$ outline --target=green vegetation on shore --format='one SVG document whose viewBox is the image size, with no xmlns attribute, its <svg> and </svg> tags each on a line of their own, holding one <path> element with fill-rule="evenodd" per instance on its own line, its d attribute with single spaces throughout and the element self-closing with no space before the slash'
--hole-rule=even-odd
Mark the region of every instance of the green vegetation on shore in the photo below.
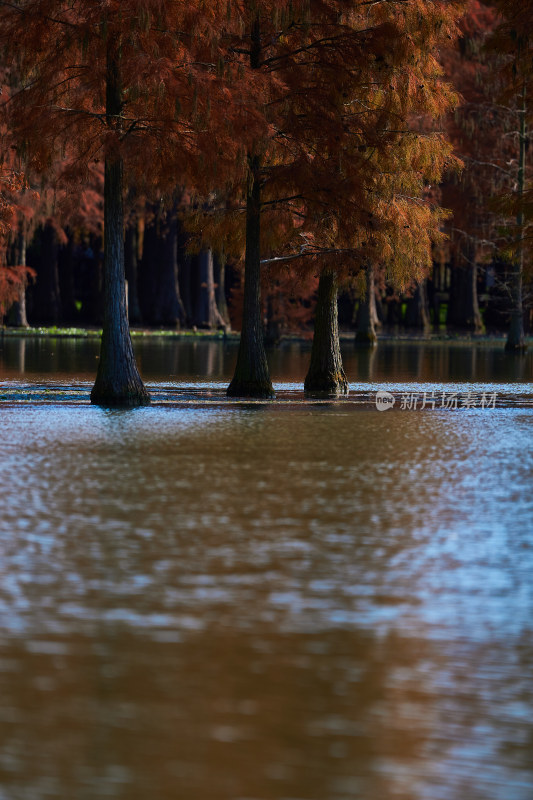
<svg viewBox="0 0 533 800">
<path fill-rule="evenodd" d="M 102 329 L 94 328 L 50 326 L 38 326 L 40 327 L 18 328 L 0 327 L 0 335 L 12 337 L 51 337 L 74 338 L 92 338 L 99 339 L 102 334 Z M 202 330 L 189 329 L 185 330 L 167 329 L 138 329 L 132 328 L 131 333 L 132 338 L 153 337 L 163 337 L 167 339 L 182 339 L 199 338 L 207 340 L 223 340 L 227 339 L 239 341 L 239 334 L 234 332 L 225 333 L 224 331 Z"/>
</svg>

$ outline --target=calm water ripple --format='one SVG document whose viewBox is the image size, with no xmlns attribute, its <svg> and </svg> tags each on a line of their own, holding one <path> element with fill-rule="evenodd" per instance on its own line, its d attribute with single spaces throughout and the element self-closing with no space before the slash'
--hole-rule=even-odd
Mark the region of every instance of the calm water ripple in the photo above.
<svg viewBox="0 0 533 800">
<path fill-rule="evenodd" d="M 279 382 L 280 403 L 227 403 L 221 378 L 152 381 L 155 406 L 131 411 L 105 410 L 88 406 L 89 381 L 9 376 L 0 389 L 0 491 L 4 500 L 0 524 L 0 799 L 11 800 L 82 798 L 226 800 L 371 800 L 529 800 L 533 795 L 533 495 L 532 385 L 480 377 L 447 383 L 435 373 L 420 380 L 356 380 L 353 401 L 305 402 L 299 384 Z M 401 395 L 433 390 L 498 392 L 499 406 L 488 409 L 399 410 Z M 393 411 L 375 410 L 375 391 L 389 388 L 399 399 Z"/>
</svg>

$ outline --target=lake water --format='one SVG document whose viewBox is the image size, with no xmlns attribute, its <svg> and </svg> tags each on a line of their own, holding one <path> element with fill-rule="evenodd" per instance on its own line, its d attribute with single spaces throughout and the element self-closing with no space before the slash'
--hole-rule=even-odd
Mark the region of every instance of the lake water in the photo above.
<svg viewBox="0 0 533 800">
<path fill-rule="evenodd" d="M 130 411 L 100 409 L 88 405 L 99 347 L 94 341 L 3 339 L 0 351 L 0 800 L 91 799 L 149 800 L 532 800 L 533 790 L 533 357 L 507 359 L 499 346 L 471 347 L 382 343 L 374 353 L 356 353 L 346 342 L 344 356 L 351 392 L 346 401 L 305 401 L 301 388 L 309 356 L 308 345 L 291 344 L 269 354 L 278 401 L 252 402 L 227 401 L 224 394 L 236 357 L 236 347 L 217 342 L 136 342 L 136 352 L 155 405 Z M 393 410 L 376 411 L 376 391 L 390 391 L 396 400 Z M 457 409 L 443 407 L 442 397 L 457 396 Z"/>
</svg>

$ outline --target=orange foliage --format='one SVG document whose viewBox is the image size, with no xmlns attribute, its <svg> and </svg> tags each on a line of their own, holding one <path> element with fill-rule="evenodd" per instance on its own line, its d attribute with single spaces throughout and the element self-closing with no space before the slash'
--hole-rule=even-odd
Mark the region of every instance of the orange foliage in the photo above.
<svg viewBox="0 0 533 800">
<path fill-rule="evenodd" d="M 421 125 L 421 118 L 436 120 L 454 103 L 454 93 L 443 80 L 437 58 L 439 46 L 454 37 L 458 4 L 409 0 L 400 4 L 318 0 L 312 3 L 283 4 L 264 1 L 252 5 L 234 1 L 228 27 L 230 42 L 227 52 L 229 74 L 242 73 L 258 93 L 254 103 L 264 120 L 260 138 L 241 142 L 259 160 L 262 198 L 262 254 L 266 259 L 287 257 L 303 276 L 328 266 L 343 275 L 357 272 L 367 260 L 386 263 L 392 278 L 400 284 L 420 275 L 430 262 L 432 241 L 439 238 L 443 213 L 427 201 L 426 184 L 439 182 L 444 170 L 455 164 L 448 143 L 434 125 Z M 201 211 L 192 225 L 205 243 L 221 243 L 232 255 L 240 256 L 244 250 L 243 205 L 249 184 L 235 181 L 214 199 L 210 212 Z"/>
<path fill-rule="evenodd" d="M 0 266 L 0 322 L 14 302 L 19 301 L 21 291 L 25 288 L 29 280 L 35 278 L 35 271 L 24 265 L 18 266 Z"/>
</svg>

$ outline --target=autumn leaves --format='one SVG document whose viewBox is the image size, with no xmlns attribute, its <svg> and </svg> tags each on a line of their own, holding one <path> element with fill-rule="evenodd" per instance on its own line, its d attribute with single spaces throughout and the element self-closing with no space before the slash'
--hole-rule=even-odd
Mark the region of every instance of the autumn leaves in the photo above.
<svg viewBox="0 0 533 800">
<path fill-rule="evenodd" d="M 27 171 L 82 182 L 92 162 L 106 161 L 106 309 L 99 373 L 93 394 L 94 403 L 133 405 L 148 401 L 135 365 L 125 311 L 122 233 L 122 196 L 128 188 L 154 196 L 184 186 L 202 210 L 193 225 L 201 242 L 245 260 L 245 283 L 242 337 L 235 375 L 228 392 L 237 396 L 272 396 L 272 389 L 263 345 L 260 288 L 261 262 L 275 258 L 279 269 L 286 258 L 302 275 L 328 274 L 328 298 L 339 280 L 366 268 L 368 262 L 383 264 L 398 285 L 422 274 L 430 259 L 432 241 L 440 236 L 442 212 L 428 201 L 425 186 L 437 182 L 454 161 L 445 138 L 435 130 L 434 120 L 448 110 L 456 98 L 443 80 L 436 56 L 440 45 L 454 36 L 458 7 L 452 3 L 421 0 L 375 3 L 352 0 L 244 0 L 180 3 L 161 0 L 108 0 L 104 3 L 28 0 L 15 4 L 0 3 L 10 99 L 2 108 L 12 145 L 24 148 Z"/>
</svg>

